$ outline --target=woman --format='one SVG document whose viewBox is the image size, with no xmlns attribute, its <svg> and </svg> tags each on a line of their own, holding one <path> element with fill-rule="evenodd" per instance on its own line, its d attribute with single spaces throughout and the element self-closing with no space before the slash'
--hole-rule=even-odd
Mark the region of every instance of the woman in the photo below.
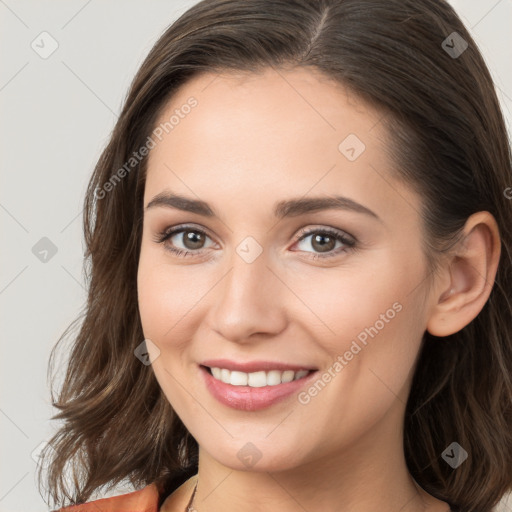
<svg viewBox="0 0 512 512">
<path fill-rule="evenodd" d="M 86 195 L 84 223 L 90 279 L 87 311 L 71 354 L 65 382 L 55 403 L 65 424 L 50 442 L 49 489 L 56 504 L 78 504 L 63 511 L 292 511 L 491 511 L 512 484 L 512 317 L 509 296 L 512 285 L 510 208 L 511 160 L 505 126 L 489 73 L 475 44 L 452 8 L 444 0 L 207 0 L 191 8 L 162 35 L 137 73 L 110 141 L 96 167 Z M 85 504 L 95 490 L 126 480 L 139 491 Z M 66 487 L 65 465 L 73 467 L 74 485 Z"/>
</svg>

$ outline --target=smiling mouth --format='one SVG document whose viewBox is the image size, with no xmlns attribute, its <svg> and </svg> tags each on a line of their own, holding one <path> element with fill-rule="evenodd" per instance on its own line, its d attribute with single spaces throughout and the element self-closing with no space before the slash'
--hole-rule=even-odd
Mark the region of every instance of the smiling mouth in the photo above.
<svg viewBox="0 0 512 512">
<path fill-rule="evenodd" d="M 215 367 L 201 366 L 216 380 L 234 386 L 244 386 L 256 388 L 270 386 L 276 386 L 305 378 L 315 371 L 305 369 L 296 371 L 292 370 L 286 370 L 282 371 L 278 370 L 263 371 L 259 371 L 248 373 L 240 371 L 233 371 L 223 368 Z"/>
</svg>

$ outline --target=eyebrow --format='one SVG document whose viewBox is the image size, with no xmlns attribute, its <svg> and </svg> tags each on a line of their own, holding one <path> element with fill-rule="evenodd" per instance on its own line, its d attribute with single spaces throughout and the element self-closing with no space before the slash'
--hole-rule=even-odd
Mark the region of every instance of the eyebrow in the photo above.
<svg viewBox="0 0 512 512">
<path fill-rule="evenodd" d="M 304 198 L 294 198 L 276 203 L 274 210 L 274 215 L 280 219 L 287 217 L 292 217 L 315 212 L 331 209 L 352 211 L 370 216 L 381 222 L 383 221 L 377 214 L 365 206 L 347 197 L 336 195 L 331 196 L 324 196 Z M 153 197 L 145 208 L 146 211 L 153 208 L 162 207 L 173 208 L 207 217 L 218 217 L 214 210 L 207 202 L 164 191 Z"/>
</svg>

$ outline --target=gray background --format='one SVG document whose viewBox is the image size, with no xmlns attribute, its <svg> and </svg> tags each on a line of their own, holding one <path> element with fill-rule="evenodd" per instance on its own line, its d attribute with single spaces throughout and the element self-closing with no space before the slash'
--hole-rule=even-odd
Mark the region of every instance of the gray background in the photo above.
<svg viewBox="0 0 512 512">
<path fill-rule="evenodd" d="M 113 127 L 130 82 L 142 60 L 163 30 L 196 1 L 175 0 L 131 1 L 124 0 L 55 2 L 36 0 L 0 0 L 0 98 L 2 116 L 0 126 L 1 164 L 0 213 L 2 244 L 0 267 L 1 363 L 0 412 L 1 449 L 0 456 L 0 512 L 39 512 L 48 510 L 37 490 L 35 476 L 37 448 L 57 429 L 57 422 L 48 420 L 53 413 L 46 378 L 47 363 L 51 347 L 82 308 L 86 297 L 82 274 L 83 249 L 81 207 L 88 178 Z M 451 0 L 474 36 L 494 76 L 510 132 L 512 100 L 512 38 L 510 32 L 512 17 L 512 0 Z M 49 252 L 44 263 L 32 250 L 46 236 L 58 251 L 53 255 Z M 507 505 L 503 499 L 499 511 L 512 511 L 511 497 Z M 56 51 L 45 59 L 39 56 L 57 43 Z M 129 487 L 119 486 L 112 494 L 131 491 Z M 45 30 L 51 36 L 39 36 Z"/>
</svg>

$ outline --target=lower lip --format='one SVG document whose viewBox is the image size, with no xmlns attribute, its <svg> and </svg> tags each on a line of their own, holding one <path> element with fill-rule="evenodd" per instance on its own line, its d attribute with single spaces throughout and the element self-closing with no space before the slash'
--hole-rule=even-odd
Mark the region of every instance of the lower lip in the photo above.
<svg viewBox="0 0 512 512">
<path fill-rule="evenodd" d="M 205 380 L 206 385 L 211 394 L 221 403 L 234 409 L 249 411 L 261 410 L 285 399 L 291 395 L 298 392 L 315 375 L 316 371 L 312 372 L 307 376 L 297 380 L 273 386 L 256 387 L 242 386 L 236 386 L 228 384 L 214 378 L 204 366 L 200 368 Z"/>
</svg>

